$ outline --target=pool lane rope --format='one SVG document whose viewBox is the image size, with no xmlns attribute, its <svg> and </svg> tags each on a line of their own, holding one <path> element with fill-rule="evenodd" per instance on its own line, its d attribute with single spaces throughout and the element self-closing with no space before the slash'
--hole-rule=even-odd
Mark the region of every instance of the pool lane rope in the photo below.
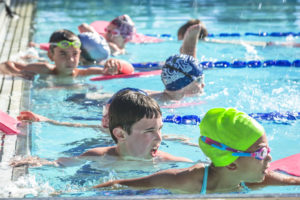
<svg viewBox="0 0 300 200">
<path fill-rule="evenodd" d="M 255 32 L 246 32 L 244 33 L 226 33 L 212 34 L 208 34 L 207 38 L 208 37 L 237 37 L 248 36 L 267 37 L 295 37 L 300 36 L 300 32 Z M 147 36 L 161 38 L 172 40 L 176 40 L 178 38 L 169 34 L 144 34 Z"/>
<path fill-rule="evenodd" d="M 261 121 L 261 120 L 270 121 L 275 121 L 281 122 L 290 121 L 294 121 L 298 119 L 300 119 L 300 112 L 292 112 L 286 111 L 288 112 L 279 112 L 259 113 L 251 113 L 248 115 L 255 119 Z M 163 122 L 170 123 L 180 124 L 187 125 L 198 125 L 201 121 L 200 117 L 196 115 L 186 115 L 182 116 L 178 115 L 169 115 L 163 119 Z"/>
<path fill-rule="evenodd" d="M 297 59 L 293 61 L 285 60 L 268 60 L 262 61 L 258 60 L 242 61 L 237 60 L 233 62 L 223 61 L 215 61 L 217 62 L 209 61 L 203 61 L 199 63 L 205 68 L 203 69 L 218 68 L 247 68 L 245 67 L 252 68 L 269 67 L 273 66 L 282 67 L 300 67 L 300 59 Z M 131 63 L 135 69 L 154 69 L 161 68 L 164 64 L 164 62 L 144 62 L 142 63 Z M 98 66 L 100 65 L 80 65 L 79 68 L 86 68 Z"/>
<path fill-rule="evenodd" d="M 263 61 L 257 60 L 243 61 L 239 61 L 239 60 L 231 62 L 225 61 L 215 61 L 217 62 L 209 61 L 203 61 L 199 63 L 205 68 L 247 68 L 245 67 L 252 68 L 269 67 L 273 66 L 286 67 L 300 67 L 300 59 L 297 59 L 293 61 L 285 60 L 267 60 Z M 143 63 L 132 63 L 133 67 L 137 69 L 148 68 L 159 68 L 163 66 L 165 62 L 147 62 Z"/>
<path fill-rule="evenodd" d="M 294 121 L 300 119 L 300 112 L 291 112 L 289 111 L 285 112 L 281 112 L 273 111 L 275 112 L 261 113 L 251 113 L 248 115 L 255 119 L 260 121 L 264 120 L 265 121 L 273 121 L 277 122 Z M 163 122 L 168 123 L 180 124 L 187 125 L 197 125 L 201 122 L 201 118 L 197 115 L 182 115 L 184 116 L 176 115 L 169 115 L 164 118 L 163 117 Z M 101 120 L 101 118 L 95 117 L 88 117 L 74 116 L 70 116 L 72 117 L 67 117 L 76 120 L 82 120 L 93 121 L 97 121 Z"/>
</svg>

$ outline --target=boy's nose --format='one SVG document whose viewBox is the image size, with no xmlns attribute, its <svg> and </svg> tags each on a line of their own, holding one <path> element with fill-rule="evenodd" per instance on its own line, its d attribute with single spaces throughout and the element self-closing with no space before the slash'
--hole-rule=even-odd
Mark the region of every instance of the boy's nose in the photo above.
<svg viewBox="0 0 300 200">
<path fill-rule="evenodd" d="M 156 139 L 161 142 L 162 140 L 162 138 L 161 131 L 157 131 L 156 134 Z"/>
</svg>

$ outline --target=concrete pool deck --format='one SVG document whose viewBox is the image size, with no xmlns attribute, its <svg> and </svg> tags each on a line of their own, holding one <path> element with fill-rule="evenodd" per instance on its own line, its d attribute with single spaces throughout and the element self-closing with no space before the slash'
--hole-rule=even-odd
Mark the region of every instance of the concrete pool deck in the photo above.
<svg viewBox="0 0 300 200">
<path fill-rule="evenodd" d="M 27 46 L 32 34 L 32 25 L 31 27 L 36 2 L 33 0 L 7 0 L 0 3 L 0 19 L 1 23 L 0 36 L 0 61 L 1 63 L 11 59 L 13 55 L 17 54 L 18 52 L 26 50 Z M 26 172 L 27 168 L 23 167 L 13 168 L 9 166 L 10 160 L 16 155 L 23 155 L 28 153 L 29 143 L 27 132 L 27 126 L 22 129 L 22 134 L 18 135 L 5 135 L 0 131 L 1 142 L 0 157 L 0 189 L 14 180 Z M 8 76 L 4 75 L 0 75 L 0 107 L 1 111 L 6 112 L 11 116 L 15 118 L 21 110 L 28 108 L 29 102 L 29 88 L 31 83 L 21 78 Z M 14 17 L 9 15 L 15 13 L 16 13 Z M 14 12 L 10 13 L 10 11 Z"/>
<path fill-rule="evenodd" d="M 10 6 L 11 9 L 19 15 L 19 18 L 11 18 L 7 13 L 5 9 L 4 3 L 0 3 L 0 22 L 2 22 L 0 32 L 0 62 L 6 61 L 12 58 L 13 55 L 25 50 L 29 41 L 31 40 L 32 32 L 32 22 L 34 15 L 36 0 L 6 0 L 6 4 Z M 16 155 L 26 155 L 30 154 L 31 139 L 29 132 L 29 127 L 22 127 L 22 135 L 6 135 L 0 132 L 0 140 L 1 144 L 0 149 L 0 191 L 7 185 L 28 172 L 27 167 L 23 167 L 13 168 L 9 166 L 10 160 Z M 30 90 L 31 82 L 17 77 L 6 76 L 0 75 L 0 109 L 15 118 L 19 114 L 20 110 L 30 109 Z M 300 194 L 283 194 L 278 193 L 274 194 L 261 194 L 253 195 L 243 194 L 234 195 L 230 194 L 214 195 L 207 195 L 203 196 L 197 195 L 164 195 L 142 196 L 121 196 L 115 197 L 105 196 L 83 197 L 61 197 L 54 197 L 51 199 L 135 199 L 237 199 L 235 200 L 244 199 L 300 199 Z M 27 198 L 30 199 L 50 199 L 48 198 Z M 15 195 L 11 194 L 12 198 Z"/>
</svg>

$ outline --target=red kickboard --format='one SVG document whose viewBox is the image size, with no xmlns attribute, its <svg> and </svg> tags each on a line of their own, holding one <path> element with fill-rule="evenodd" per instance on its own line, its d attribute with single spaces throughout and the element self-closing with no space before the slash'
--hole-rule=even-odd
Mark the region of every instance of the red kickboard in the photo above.
<svg viewBox="0 0 300 200">
<path fill-rule="evenodd" d="M 276 171 L 282 171 L 286 173 L 295 176 L 299 176 L 300 178 L 300 153 L 294 155 L 272 162 L 269 168 L 269 170 Z"/>
<path fill-rule="evenodd" d="M 163 42 L 163 40 L 156 37 L 147 36 L 142 34 L 136 33 L 133 37 L 133 39 L 129 42 L 136 43 L 154 43 Z M 104 35 L 105 33 L 105 29 L 109 24 L 111 22 L 105 21 L 95 21 L 90 24 L 99 34 Z"/>
<path fill-rule="evenodd" d="M 19 134 L 20 132 L 17 128 L 19 121 L 10 116 L 6 113 L 0 110 L 0 130 L 6 134 L 11 135 L 15 134 Z"/>
<path fill-rule="evenodd" d="M 142 72 L 138 72 L 130 74 L 125 74 L 109 75 L 104 75 L 91 78 L 89 79 L 92 81 L 108 80 L 112 79 L 123 78 L 128 78 L 139 77 L 148 76 L 159 75 L 161 74 L 161 70 L 154 70 L 152 71 Z"/>
</svg>

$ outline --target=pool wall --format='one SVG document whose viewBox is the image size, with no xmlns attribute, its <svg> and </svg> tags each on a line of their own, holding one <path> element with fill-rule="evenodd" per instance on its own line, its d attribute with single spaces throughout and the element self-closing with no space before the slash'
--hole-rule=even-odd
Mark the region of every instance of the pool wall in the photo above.
<svg viewBox="0 0 300 200">
<path fill-rule="evenodd" d="M 35 12 L 36 0 L 5 0 L 7 6 L 6 8 L 4 2 L 0 2 L 0 20 L 1 24 L 0 33 L 0 61 L 1 63 L 11 59 L 15 55 L 19 52 L 25 50 L 32 36 L 32 20 Z M 6 135 L 0 131 L 1 142 L 0 157 L 0 189 L 2 189 L 23 174 L 27 172 L 27 167 L 22 167 L 12 168 L 9 164 L 12 158 L 16 155 L 25 155 L 29 153 L 29 141 L 28 126 L 21 127 L 21 134 L 17 135 Z M 29 109 L 29 104 L 30 88 L 31 82 L 18 77 L 15 77 L 0 75 L 0 107 L 1 111 L 6 112 L 13 117 L 17 117 L 20 111 L 20 110 Z M 14 16 L 10 16 L 11 13 Z"/>
</svg>

